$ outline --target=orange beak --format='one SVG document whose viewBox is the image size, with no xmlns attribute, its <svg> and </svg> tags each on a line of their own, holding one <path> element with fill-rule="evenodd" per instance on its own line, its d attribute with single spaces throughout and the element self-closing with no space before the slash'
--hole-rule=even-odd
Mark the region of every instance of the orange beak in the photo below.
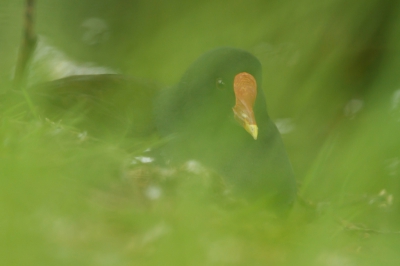
<svg viewBox="0 0 400 266">
<path fill-rule="evenodd" d="M 236 103 L 233 109 L 235 119 L 239 122 L 250 135 L 256 140 L 258 135 L 258 127 L 255 120 L 253 109 L 254 104 L 257 94 L 257 84 L 255 78 L 250 74 L 246 72 L 243 72 L 236 75 L 234 79 L 234 91 L 236 99 Z"/>
</svg>

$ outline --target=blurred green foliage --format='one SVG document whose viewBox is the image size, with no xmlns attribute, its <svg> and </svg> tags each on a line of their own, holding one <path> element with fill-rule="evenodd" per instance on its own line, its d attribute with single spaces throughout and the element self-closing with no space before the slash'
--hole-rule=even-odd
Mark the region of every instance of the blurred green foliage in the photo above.
<svg viewBox="0 0 400 266">
<path fill-rule="evenodd" d="M 285 224 L 279 224 L 256 206 L 245 204 L 241 206 L 219 205 L 209 180 L 212 173 L 205 172 L 203 178 L 188 172 L 177 174 L 174 180 L 165 181 L 156 170 L 128 163 L 145 149 L 146 145 L 135 140 L 102 141 L 85 137 L 78 129 L 68 127 L 61 122 L 34 118 L 24 100 L 14 101 L 1 100 L 0 129 L 0 265 L 317 265 L 398 265 L 400 241 L 399 215 L 400 177 L 400 77 L 398 73 L 400 58 L 400 2 L 395 0 L 251 1 L 170 1 L 76 0 L 62 1 L 38 0 L 36 13 L 37 33 L 76 64 L 88 62 L 167 86 L 175 83 L 189 64 L 205 51 L 220 46 L 240 47 L 254 53 L 263 64 L 264 77 L 263 84 L 271 117 L 288 129 L 283 138 L 299 182 L 300 201 Z M 22 29 L 23 1 L 1 0 L 0 5 L 0 89 L 2 94 L 9 89 Z M 35 63 L 31 70 L 31 78 L 36 81 L 52 78 L 45 62 Z M 143 181 L 149 187 L 165 189 L 160 199 L 150 200 L 140 191 Z M 88 33 L 91 27 L 98 28 L 99 32 Z"/>
</svg>

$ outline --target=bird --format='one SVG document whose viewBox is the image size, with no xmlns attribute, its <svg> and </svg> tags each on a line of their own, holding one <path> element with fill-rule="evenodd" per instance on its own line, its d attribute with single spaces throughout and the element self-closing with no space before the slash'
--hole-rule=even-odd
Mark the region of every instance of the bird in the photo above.
<svg viewBox="0 0 400 266">
<path fill-rule="evenodd" d="M 278 129 L 268 114 L 265 96 L 262 85 L 262 67 L 258 59 L 250 53 L 242 49 L 227 47 L 220 47 L 207 52 L 190 65 L 176 85 L 161 89 L 122 75 L 112 74 L 73 76 L 47 83 L 32 90 L 41 105 L 50 106 L 53 114 L 55 109 L 72 109 L 84 114 L 80 125 L 100 132 L 107 131 L 123 131 L 125 135 L 135 137 L 156 134 L 167 141 L 156 150 L 163 159 L 177 165 L 189 160 L 194 160 L 213 170 L 221 176 L 230 194 L 253 202 L 279 213 L 286 213 L 296 201 L 296 185 L 295 176 Z"/>
<path fill-rule="evenodd" d="M 235 48 L 223 47 L 207 52 L 194 62 L 186 71 L 177 85 L 161 91 L 154 104 L 154 110 L 157 129 L 162 136 L 172 136 L 171 140 L 166 144 L 167 155 L 179 161 L 193 159 L 217 171 L 222 177 L 234 195 L 239 195 L 283 213 L 290 209 L 296 198 L 296 183 L 294 173 L 278 129 L 268 115 L 265 97 L 262 87 L 262 67 L 258 59 L 247 51 Z"/>
</svg>

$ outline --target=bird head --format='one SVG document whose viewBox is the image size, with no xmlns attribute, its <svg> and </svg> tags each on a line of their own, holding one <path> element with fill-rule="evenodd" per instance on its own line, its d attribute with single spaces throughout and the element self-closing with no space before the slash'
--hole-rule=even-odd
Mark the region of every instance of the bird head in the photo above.
<svg viewBox="0 0 400 266">
<path fill-rule="evenodd" d="M 191 124 L 192 127 L 207 131 L 214 131 L 215 135 L 217 129 L 222 129 L 227 125 L 233 124 L 242 126 L 242 129 L 238 127 L 234 130 L 246 130 L 255 141 L 258 135 L 258 128 L 255 110 L 255 104 L 265 107 L 265 103 L 260 103 L 263 99 L 261 88 L 261 66 L 258 60 L 254 56 L 247 52 L 239 49 L 231 48 L 218 48 L 207 53 L 202 56 L 189 67 L 178 84 L 177 93 L 180 97 L 180 104 L 175 105 L 182 107 L 181 112 L 183 113 L 185 125 Z M 260 100 L 256 99 L 258 94 L 261 94 Z"/>
</svg>

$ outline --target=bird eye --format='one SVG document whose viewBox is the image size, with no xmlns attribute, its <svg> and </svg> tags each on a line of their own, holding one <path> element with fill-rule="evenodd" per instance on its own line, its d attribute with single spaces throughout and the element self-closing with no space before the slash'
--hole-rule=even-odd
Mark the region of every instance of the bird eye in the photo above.
<svg viewBox="0 0 400 266">
<path fill-rule="evenodd" d="M 216 85 L 218 89 L 224 89 L 225 88 L 225 84 L 221 78 L 218 78 L 216 81 Z"/>
</svg>

